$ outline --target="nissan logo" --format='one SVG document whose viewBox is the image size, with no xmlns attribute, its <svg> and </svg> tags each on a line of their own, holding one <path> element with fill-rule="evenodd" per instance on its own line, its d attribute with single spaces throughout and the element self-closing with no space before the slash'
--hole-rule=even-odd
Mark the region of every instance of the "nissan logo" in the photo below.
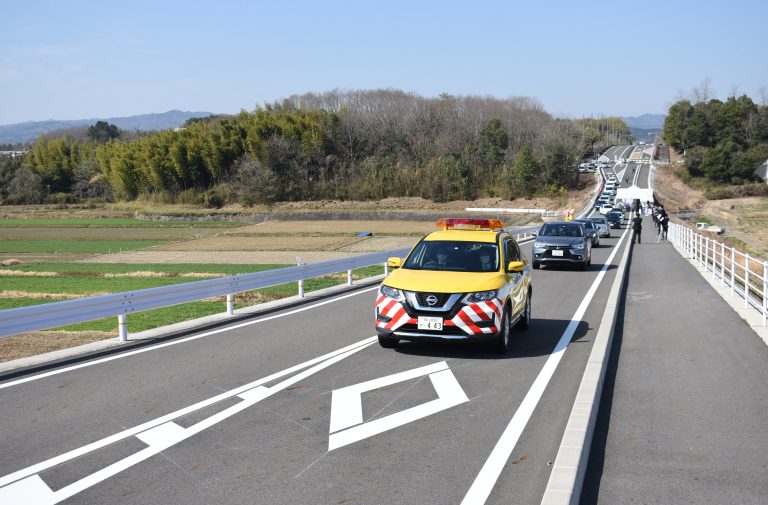
<svg viewBox="0 0 768 505">
<path fill-rule="evenodd" d="M 429 295 L 426 299 L 426 301 L 429 306 L 433 306 L 437 304 L 438 302 L 438 298 L 434 295 Z"/>
</svg>

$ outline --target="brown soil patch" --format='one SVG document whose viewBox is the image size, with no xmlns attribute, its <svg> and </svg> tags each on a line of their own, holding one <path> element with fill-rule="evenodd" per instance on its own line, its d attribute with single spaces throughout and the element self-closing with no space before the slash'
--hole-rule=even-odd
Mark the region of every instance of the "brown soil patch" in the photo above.
<svg viewBox="0 0 768 505">
<path fill-rule="evenodd" d="M 116 333 L 91 331 L 85 332 L 45 331 L 47 332 L 35 332 L 0 338 L 0 361 L 8 361 L 77 346 L 116 337 Z"/>
<path fill-rule="evenodd" d="M 419 236 L 430 232 L 436 229 L 434 222 L 430 221 L 393 221 L 355 220 L 353 221 L 267 221 L 259 224 L 238 228 L 226 234 L 230 236 L 265 235 L 284 235 L 299 234 L 303 235 L 314 234 L 339 234 L 353 235 L 360 232 L 371 232 L 377 235 L 415 235 Z"/>
<path fill-rule="evenodd" d="M 221 236 L 154 247 L 152 250 L 159 251 L 280 251 L 286 250 L 299 252 L 304 251 L 323 250 L 330 251 L 339 250 L 365 239 L 354 237 L 330 237 L 272 236 L 238 237 Z"/>
<path fill-rule="evenodd" d="M 0 240 L 130 240 L 150 240 L 154 241 L 185 240 L 197 239 L 213 235 L 222 232 L 223 228 L 181 227 L 156 227 L 142 228 L 120 227 L 110 227 L 98 228 L 94 227 L 82 228 L 54 228 L 32 227 L 28 228 L 18 227 L 0 227 Z"/>
</svg>

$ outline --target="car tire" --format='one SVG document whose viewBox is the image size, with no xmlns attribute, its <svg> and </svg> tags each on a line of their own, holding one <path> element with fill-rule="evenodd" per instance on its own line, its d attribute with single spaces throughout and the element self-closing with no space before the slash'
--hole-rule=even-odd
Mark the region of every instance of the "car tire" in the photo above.
<svg viewBox="0 0 768 505">
<path fill-rule="evenodd" d="M 396 348 L 399 344 L 399 339 L 387 337 L 378 336 L 378 340 L 381 347 L 389 349 L 392 348 Z"/>
<path fill-rule="evenodd" d="M 501 328 L 498 333 L 497 340 L 495 344 L 495 351 L 501 354 L 508 352 L 509 348 L 510 334 L 510 317 L 508 308 L 506 306 L 502 314 Z"/>
<path fill-rule="evenodd" d="M 531 303 L 532 293 L 529 288 L 527 295 L 524 311 L 515 327 L 516 330 L 520 331 L 524 331 L 528 330 L 530 326 L 531 310 Z"/>
<path fill-rule="evenodd" d="M 532 261 L 532 268 L 535 269 L 539 269 L 540 267 L 540 262 L 538 262 L 534 261 L 533 263 Z"/>
</svg>

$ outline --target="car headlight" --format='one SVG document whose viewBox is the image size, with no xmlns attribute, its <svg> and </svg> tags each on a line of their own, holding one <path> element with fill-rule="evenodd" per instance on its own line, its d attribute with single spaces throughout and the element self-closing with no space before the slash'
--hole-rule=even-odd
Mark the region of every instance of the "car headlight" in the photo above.
<svg viewBox="0 0 768 505">
<path fill-rule="evenodd" d="M 463 302 L 467 304 L 473 303 L 477 303 L 491 300 L 497 297 L 499 291 L 495 290 L 486 291 L 471 293 L 466 296 Z"/>
<path fill-rule="evenodd" d="M 585 245 L 584 242 L 576 242 L 571 245 L 572 250 L 573 249 L 584 249 Z"/>
<path fill-rule="evenodd" d="M 533 244 L 533 249 L 536 250 L 544 250 L 546 249 L 546 245 L 543 243 L 535 241 Z"/>
<path fill-rule="evenodd" d="M 394 299 L 397 301 L 405 301 L 405 297 L 403 293 L 400 289 L 393 288 L 385 285 L 380 285 L 380 293 L 384 296 Z"/>
</svg>

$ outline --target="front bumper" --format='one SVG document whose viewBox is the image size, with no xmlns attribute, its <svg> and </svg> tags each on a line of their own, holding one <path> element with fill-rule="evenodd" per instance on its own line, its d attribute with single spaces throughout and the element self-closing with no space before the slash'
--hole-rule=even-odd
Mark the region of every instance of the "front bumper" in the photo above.
<svg viewBox="0 0 768 505">
<path fill-rule="evenodd" d="M 503 301 L 498 298 L 480 303 L 466 304 L 460 301 L 442 311 L 421 312 L 407 303 L 379 294 L 375 305 L 375 327 L 378 337 L 393 338 L 408 340 L 456 340 L 479 341 L 492 340 L 499 334 Z M 418 316 L 440 317 L 444 320 L 442 330 L 418 329 Z"/>
<path fill-rule="evenodd" d="M 536 249 L 533 252 L 533 261 L 545 264 L 551 263 L 552 264 L 558 263 L 565 264 L 576 264 L 585 262 L 588 254 L 588 249 L 556 248 L 550 247 L 543 251 Z M 563 255 L 561 256 L 553 256 L 553 251 L 562 251 Z"/>
</svg>

